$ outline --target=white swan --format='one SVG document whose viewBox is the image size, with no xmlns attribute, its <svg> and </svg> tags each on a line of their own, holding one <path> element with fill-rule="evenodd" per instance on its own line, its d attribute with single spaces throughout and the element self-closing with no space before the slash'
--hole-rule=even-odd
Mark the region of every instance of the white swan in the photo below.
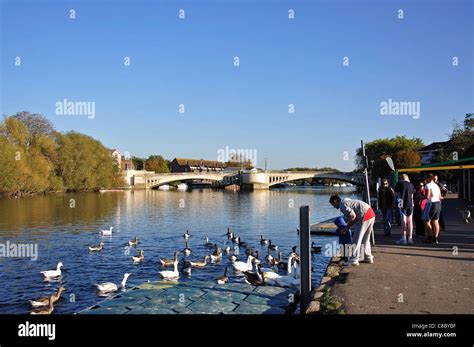
<svg viewBox="0 0 474 347">
<path fill-rule="evenodd" d="M 42 271 L 41 272 L 46 279 L 53 278 L 55 278 L 61 276 L 61 268 L 63 265 L 62 261 L 57 264 L 57 266 L 56 270 L 52 270 Z"/>
<path fill-rule="evenodd" d="M 179 278 L 178 265 L 177 254 L 175 254 L 174 263 L 173 265 L 174 267 L 173 271 L 168 270 L 162 271 L 159 272 L 159 275 L 164 279 L 175 279 Z"/>
<path fill-rule="evenodd" d="M 293 254 L 290 254 L 288 261 L 287 272 L 288 270 L 288 275 L 282 276 L 278 276 L 277 278 L 273 279 L 272 279 L 277 286 L 283 287 L 287 287 L 298 286 L 299 284 L 299 279 L 295 278 L 295 274 L 292 274 L 292 269 L 293 265 L 292 263 L 294 256 Z M 298 274 L 295 270 L 296 276 L 298 275 Z"/>
<path fill-rule="evenodd" d="M 252 262 L 253 258 L 250 254 L 247 259 L 247 262 L 237 261 L 233 262 L 232 264 L 235 270 L 242 272 L 247 271 L 251 271 L 253 267 Z"/>
<path fill-rule="evenodd" d="M 122 281 L 120 285 L 120 287 L 113 283 L 112 282 L 108 282 L 96 285 L 98 291 L 104 293 L 114 292 L 118 290 L 119 288 L 123 290 L 125 289 L 125 285 L 128 278 L 131 274 L 132 273 L 125 273 Z"/>
<path fill-rule="evenodd" d="M 113 228 L 112 225 L 109 230 L 102 230 L 99 232 L 101 235 L 102 236 L 112 236 L 112 232 Z"/>
</svg>

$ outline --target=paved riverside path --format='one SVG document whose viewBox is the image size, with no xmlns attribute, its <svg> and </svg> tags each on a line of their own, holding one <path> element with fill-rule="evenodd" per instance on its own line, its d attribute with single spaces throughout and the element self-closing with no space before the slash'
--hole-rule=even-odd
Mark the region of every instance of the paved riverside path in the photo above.
<svg viewBox="0 0 474 347">
<path fill-rule="evenodd" d="M 375 264 L 361 264 L 357 267 L 345 268 L 342 273 L 347 272 L 333 288 L 332 295 L 343 303 L 347 313 L 392 314 L 462 313 L 474 314 L 474 223 L 464 224 L 460 210 L 466 209 L 466 203 L 459 199 L 444 199 L 443 204 L 443 212 L 446 224 L 446 232 L 440 231 L 440 245 L 424 244 L 420 239 L 414 239 L 414 245 L 398 245 L 394 242 L 401 237 L 400 227 L 392 228 L 392 235 L 389 239 L 383 237 L 382 225 L 376 225 L 376 246 L 373 250 Z M 457 253 L 453 250 L 457 246 Z"/>
<path fill-rule="evenodd" d="M 94 306 L 80 312 L 78 314 L 285 314 L 285 310 L 289 303 L 289 296 L 292 292 L 285 288 L 264 286 L 256 287 L 243 283 L 229 283 L 222 285 L 204 281 L 176 282 L 157 281 L 143 284 L 124 292 L 120 292 L 112 298 L 103 301 Z"/>
</svg>

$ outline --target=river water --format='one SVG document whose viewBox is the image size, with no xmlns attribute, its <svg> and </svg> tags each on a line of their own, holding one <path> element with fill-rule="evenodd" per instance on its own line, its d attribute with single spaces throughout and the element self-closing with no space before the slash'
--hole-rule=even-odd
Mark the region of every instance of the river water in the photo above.
<svg viewBox="0 0 474 347">
<path fill-rule="evenodd" d="M 207 189 L 196 189 L 185 191 L 161 191 L 157 190 L 96 193 L 73 193 L 26 197 L 18 199 L 0 199 L 0 246 L 26 244 L 38 250 L 37 259 L 25 257 L 0 256 L 0 313 L 28 313 L 31 307 L 28 300 L 51 294 L 61 285 L 66 288 L 62 300 L 55 305 L 55 313 L 75 313 L 104 299 L 96 294 L 95 283 L 112 282 L 119 284 L 125 272 L 132 273 L 127 283 L 128 288 L 145 282 L 159 280 L 158 271 L 162 270 L 159 264 L 159 257 L 172 258 L 173 252 L 185 248 L 183 236 L 186 229 L 191 233 L 190 246 L 192 252 L 189 259 L 201 259 L 210 252 L 204 245 L 206 236 L 223 248 L 228 239 L 224 236 L 228 227 L 255 249 L 261 249 L 261 259 L 267 254 L 258 241 L 262 234 L 273 241 L 286 257 L 292 246 L 299 244 L 296 229 L 299 224 L 299 205 L 310 205 L 312 223 L 340 214 L 328 204 L 329 195 L 335 192 L 348 197 L 358 197 L 358 193 L 352 188 L 296 187 L 289 189 L 248 192 L 236 192 Z M 225 266 L 229 267 L 230 281 L 242 281 L 234 273 L 226 255 L 221 263 L 210 264 L 204 269 L 193 269 L 191 280 L 213 280 L 222 274 Z M 330 259 L 322 254 L 314 254 L 312 259 L 313 269 L 312 280 L 317 285 Z M 56 282 L 45 282 L 39 271 L 54 269 L 60 260 L 64 265 L 62 277 Z M 313 241 L 322 246 L 333 242 L 336 238 L 313 236 Z M 105 243 L 104 250 L 99 253 L 90 253 L 87 246 L 98 244 L 101 240 Z M 131 256 L 137 254 L 139 249 L 144 249 L 145 261 L 137 264 L 132 262 Z M 114 227 L 112 237 L 100 237 L 99 230 Z M 128 249 L 127 242 L 137 236 L 140 242 L 137 248 Z M 181 275 L 179 281 L 188 281 L 188 277 Z M 240 249 L 241 258 L 245 257 L 245 249 Z"/>
</svg>

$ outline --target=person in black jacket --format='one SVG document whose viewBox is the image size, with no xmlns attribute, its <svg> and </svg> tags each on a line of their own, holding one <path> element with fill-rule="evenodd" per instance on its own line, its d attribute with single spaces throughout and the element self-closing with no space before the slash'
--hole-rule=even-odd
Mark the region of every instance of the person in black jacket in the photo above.
<svg viewBox="0 0 474 347">
<path fill-rule="evenodd" d="M 384 179 L 381 186 L 378 191 L 378 204 L 383 216 L 384 226 L 384 236 L 390 236 L 391 232 L 391 225 L 393 217 L 393 208 L 395 200 L 395 193 L 393 189 L 389 187 L 388 180 Z"/>
<path fill-rule="evenodd" d="M 397 194 L 397 203 L 402 221 L 402 238 L 396 243 L 404 245 L 408 244 L 413 244 L 413 238 L 412 240 L 413 230 L 413 220 L 414 200 L 413 202 L 414 187 L 412 183 L 411 183 L 407 174 L 402 174 L 402 179 L 396 184 L 394 189 Z"/>
</svg>

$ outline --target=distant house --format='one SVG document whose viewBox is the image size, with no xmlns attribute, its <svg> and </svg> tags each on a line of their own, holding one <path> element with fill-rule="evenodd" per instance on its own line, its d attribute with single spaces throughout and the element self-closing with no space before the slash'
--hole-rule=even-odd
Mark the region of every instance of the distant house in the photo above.
<svg viewBox="0 0 474 347">
<path fill-rule="evenodd" d="M 170 163 L 169 168 L 171 172 L 205 172 L 224 171 L 226 165 L 222 162 L 209 160 L 200 159 L 178 158 L 174 158 Z"/>
<path fill-rule="evenodd" d="M 134 170 L 133 160 L 125 158 L 122 153 L 116 149 L 109 149 L 110 152 L 117 162 L 122 172 L 123 171 L 130 170 Z"/>
<path fill-rule="evenodd" d="M 450 141 L 445 141 L 443 142 L 434 142 L 418 150 L 418 152 L 421 156 L 421 164 L 424 165 L 429 164 L 433 162 L 433 160 L 438 153 L 444 151 L 447 147 L 449 145 Z"/>
</svg>

